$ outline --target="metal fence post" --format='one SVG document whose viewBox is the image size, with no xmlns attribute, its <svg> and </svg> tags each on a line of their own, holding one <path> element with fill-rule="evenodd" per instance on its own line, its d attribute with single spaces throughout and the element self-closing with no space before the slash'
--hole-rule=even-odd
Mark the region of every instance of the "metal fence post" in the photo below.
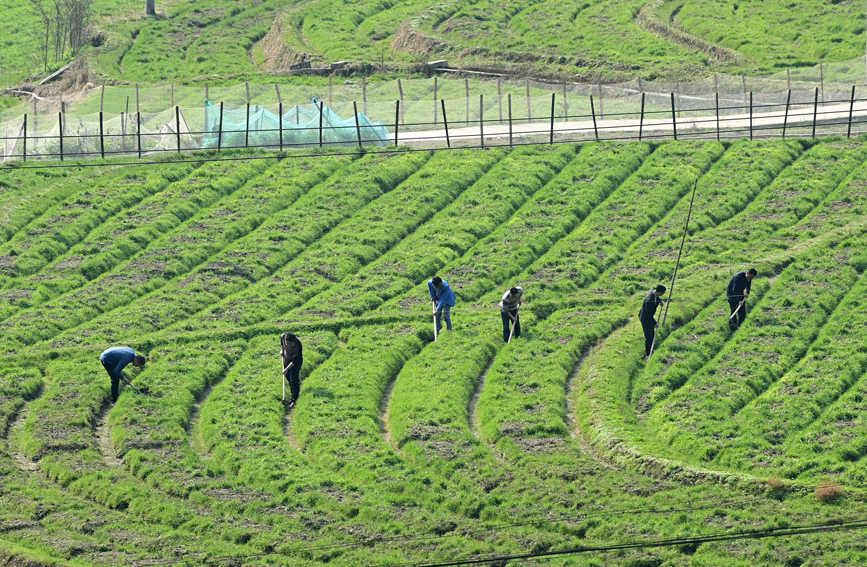
<svg viewBox="0 0 867 567">
<path fill-rule="evenodd" d="M 448 128 L 448 124 L 446 112 L 446 108 L 444 103 L 444 99 L 440 100 L 442 108 L 443 119 L 445 130 L 445 134 L 448 148 L 451 148 L 449 135 Z"/>
<path fill-rule="evenodd" d="M 597 140 L 599 139 L 596 119 L 594 101 L 592 94 L 590 96 L 591 113 L 593 124 L 595 139 Z"/>
<path fill-rule="evenodd" d="M 250 104 L 248 101 L 246 104 L 246 111 L 245 134 L 245 147 L 249 147 L 249 134 L 250 126 L 249 122 L 250 112 Z"/>
<path fill-rule="evenodd" d="M 852 91 L 850 105 L 847 134 L 847 138 L 851 137 L 851 131 L 853 111 L 855 98 L 855 85 L 852 86 Z"/>
<path fill-rule="evenodd" d="M 480 94 L 480 121 L 479 119 L 480 127 L 480 138 L 481 148 L 485 148 L 484 141 L 484 120 L 483 115 L 484 111 L 483 98 L 483 94 Z"/>
<path fill-rule="evenodd" d="M 645 93 L 642 92 L 640 102 L 640 112 L 639 135 L 639 141 L 643 140 L 642 139 L 643 133 L 644 108 L 645 110 Z"/>
<path fill-rule="evenodd" d="M 319 118 L 319 147 L 321 148 L 323 145 L 323 114 L 324 104 L 321 100 L 319 110 L 320 113 Z"/>
<path fill-rule="evenodd" d="M 753 91 L 750 91 L 749 96 L 749 128 L 750 140 L 754 139 L 753 138 Z"/>
<path fill-rule="evenodd" d="M 283 149 L 283 106 L 281 100 L 278 104 L 278 124 L 279 144 L 279 148 L 282 153 Z M 297 107 L 296 112 L 297 114 Z"/>
<path fill-rule="evenodd" d="M 221 151 L 222 133 L 223 118 L 224 110 L 224 103 L 225 102 L 221 101 L 220 106 L 220 113 L 218 125 L 218 151 Z"/>
<path fill-rule="evenodd" d="M 395 103 L 396 103 L 395 126 L 395 134 L 394 143 L 396 147 L 398 144 L 398 134 L 400 119 L 400 100 L 396 100 Z"/>
<path fill-rule="evenodd" d="M 549 144 L 553 144 L 554 130 L 555 105 L 555 99 L 556 93 L 552 93 L 551 103 L 550 126 L 550 135 Z"/>
<path fill-rule="evenodd" d="M 357 135 L 357 139 L 360 150 L 363 147 L 362 142 L 360 128 L 359 119 L 356 101 L 353 101 L 353 107 L 355 115 L 355 120 Z"/>
<path fill-rule="evenodd" d="M 674 92 L 670 93 L 671 101 L 671 107 L 672 121 L 674 141 L 678 140 L 677 139 L 676 120 L 676 116 L 675 97 Z"/>
<path fill-rule="evenodd" d="M 59 134 L 59 141 L 60 159 L 62 162 L 64 158 L 63 137 L 64 133 L 63 114 L 62 112 L 58 112 Z M 5 139 L 4 142 L 5 145 Z"/>
<path fill-rule="evenodd" d="M 513 139 L 512 116 L 512 110 L 511 97 L 511 93 L 507 94 L 508 111 L 508 115 L 509 137 L 509 144 L 511 148 L 513 145 Z"/>
<path fill-rule="evenodd" d="M 718 91 L 715 95 L 715 104 L 716 126 L 716 136 L 717 140 L 720 140 L 720 133 L 719 110 L 719 95 Z M 715 80 L 717 75 L 714 75 Z"/>
<path fill-rule="evenodd" d="M 176 105 L 175 107 L 176 113 L 175 111 L 176 123 L 176 135 L 177 149 L 177 153 L 181 152 L 180 126 L 180 119 L 179 106 Z"/>
<path fill-rule="evenodd" d="M 24 116 L 23 129 L 23 161 L 26 162 L 27 154 L 27 126 L 28 116 L 25 112 Z"/>
<path fill-rule="evenodd" d="M 817 113 L 818 101 L 819 93 L 819 89 L 817 86 L 815 90 L 814 105 L 813 121 L 812 130 L 812 138 L 815 138 L 816 131 Z"/>
<path fill-rule="evenodd" d="M 99 125 L 100 147 L 101 156 L 104 160 L 105 155 L 104 136 L 103 113 L 103 111 L 99 111 Z"/>
<path fill-rule="evenodd" d="M 136 126 L 137 148 L 138 156 L 140 159 L 142 154 L 141 137 L 141 122 L 140 111 L 137 110 L 136 115 Z"/>
<path fill-rule="evenodd" d="M 790 103 L 791 95 L 792 90 L 788 90 L 784 118 L 783 128 L 782 133 L 782 137 L 785 138 L 787 126 L 787 121 Z"/>
</svg>

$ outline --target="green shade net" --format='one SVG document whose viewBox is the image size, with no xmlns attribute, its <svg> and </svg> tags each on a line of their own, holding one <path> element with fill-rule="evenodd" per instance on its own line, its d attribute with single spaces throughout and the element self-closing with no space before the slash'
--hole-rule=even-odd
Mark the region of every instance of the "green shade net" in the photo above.
<svg viewBox="0 0 867 567">
<path fill-rule="evenodd" d="M 384 145 L 389 140 L 389 132 L 380 121 L 372 122 L 363 112 L 349 119 L 342 119 L 329 107 L 313 99 L 310 106 L 294 106 L 280 116 L 259 105 L 254 105 L 240 109 L 229 110 L 220 108 L 209 101 L 205 100 L 205 131 L 202 141 L 202 148 L 280 146 L 281 122 L 283 147 L 319 146 L 320 142 L 324 145 L 351 145 L 359 143 L 359 132 L 362 144 Z"/>
</svg>

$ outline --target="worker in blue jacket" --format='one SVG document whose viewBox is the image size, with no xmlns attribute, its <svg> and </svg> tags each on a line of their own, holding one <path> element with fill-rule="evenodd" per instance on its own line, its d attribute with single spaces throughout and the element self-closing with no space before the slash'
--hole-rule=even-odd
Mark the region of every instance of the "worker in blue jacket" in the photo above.
<svg viewBox="0 0 867 567">
<path fill-rule="evenodd" d="M 101 353 L 100 358 L 101 363 L 111 378 L 111 397 L 112 403 L 117 401 L 119 394 L 119 382 L 122 380 L 129 385 L 130 381 L 122 375 L 122 369 L 131 363 L 134 367 L 139 367 L 145 365 L 145 357 L 135 353 L 132 348 L 123 346 L 116 346 L 107 349 Z"/>
<path fill-rule="evenodd" d="M 736 330 L 744 321 L 746 314 L 746 306 L 745 301 L 750 292 L 752 279 L 756 278 L 757 272 L 755 268 L 750 268 L 747 270 L 736 273 L 730 280 L 727 287 L 726 294 L 730 307 L 730 316 L 729 321 L 731 330 Z M 734 316 L 737 311 L 737 317 Z"/>
<path fill-rule="evenodd" d="M 447 330 L 452 331 L 452 326 L 450 316 L 450 310 L 455 304 L 456 298 L 454 293 L 447 282 L 438 276 L 434 276 L 428 283 L 429 294 L 434 305 L 436 314 L 436 329 L 438 333 L 442 328 L 441 319 L 445 320 Z"/>
</svg>

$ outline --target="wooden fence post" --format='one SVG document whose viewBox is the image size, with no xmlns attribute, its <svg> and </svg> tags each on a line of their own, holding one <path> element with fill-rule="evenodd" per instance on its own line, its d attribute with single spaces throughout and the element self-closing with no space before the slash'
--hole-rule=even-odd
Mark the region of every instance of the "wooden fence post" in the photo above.
<svg viewBox="0 0 867 567">
<path fill-rule="evenodd" d="M 503 120 L 502 106 L 501 91 L 501 80 L 499 76 L 497 79 L 497 98 L 498 102 L 499 120 L 500 125 Z"/>
<path fill-rule="evenodd" d="M 819 87 L 815 87 L 814 106 L 813 120 L 812 131 L 812 138 L 815 138 L 816 128 L 817 116 L 817 112 L 819 96 Z"/>
<path fill-rule="evenodd" d="M 677 140 L 676 119 L 675 97 L 674 93 L 670 93 L 671 101 L 671 113 L 672 117 L 673 135 L 675 141 Z"/>
<path fill-rule="evenodd" d="M 791 90 L 791 86 L 790 69 L 787 68 L 786 70 L 787 90 Z"/>
<path fill-rule="evenodd" d="M 433 115 L 434 119 L 433 122 L 435 126 L 438 120 L 437 115 L 437 104 L 438 96 L 437 98 L 438 83 L 437 78 L 438 77 L 434 76 L 433 102 Z"/>
<path fill-rule="evenodd" d="M 554 128 L 555 104 L 555 99 L 556 93 L 552 92 L 551 104 L 550 125 L 550 135 L 549 144 L 553 144 Z"/>
<path fill-rule="evenodd" d="M 603 102 L 602 85 L 601 81 L 602 80 L 598 81 L 598 89 L 599 101 L 600 111 L 599 115 L 600 119 L 604 119 L 604 111 Z"/>
<path fill-rule="evenodd" d="M 784 121 L 782 133 L 782 137 L 785 138 L 787 125 L 787 121 L 790 103 L 791 95 L 792 90 L 788 90 L 787 94 L 787 98 L 784 117 Z"/>
<path fill-rule="evenodd" d="M 820 84 L 822 101 L 824 104 L 824 84 L 823 65 L 821 61 L 820 61 L 819 65 L 820 75 Z"/>
<path fill-rule="evenodd" d="M 449 135 L 448 130 L 448 125 L 446 112 L 446 108 L 444 102 L 444 98 L 439 101 L 441 102 L 445 132 L 446 139 L 448 148 L 451 148 Z"/>
<path fill-rule="evenodd" d="M 527 115 L 527 120 L 529 124 L 532 120 L 531 109 L 530 94 L 529 79 L 525 80 L 526 95 Z"/>
<path fill-rule="evenodd" d="M 851 131 L 853 111 L 855 98 L 855 85 L 852 86 L 852 91 L 850 105 L 847 134 L 847 138 L 851 138 Z"/>
<path fill-rule="evenodd" d="M 353 101 L 353 106 L 355 117 L 356 128 L 357 134 L 357 138 L 359 149 L 363 149 L 360 128 L 359 119 L 356 101 Z"/>
<path fill-rule="evenodd" d="M 468 80 L 469 79 L 465 78 L 465 104 L 466 112 L 465 121 L 467 126 L 469 126 L 469 91 Z"/>
<path fill-rule="evenodd" d="M 644 108 L 645 110 L 645 95 L 642 91 L 640 101 L 640 112 L 639 135 L 639 141 L 643 140 L 642 139 L 643 133 Z"/>
<path fill-rule="evenodd" d="M 399 106 L 401 110 L 401 114 L 400 119 L 402 124 L 405 124 L 404 120 L 403 97 L 403 92 L 401 79 L 398 79 L 399 101 Z"/>
<path fill-rule="evenodd" d="M 596 119 L 594 101 L 591 93 L 590 98 L 591 112 L 593 124 L 595 139 L 597 140 L 599 139 Z"/>
</svg>

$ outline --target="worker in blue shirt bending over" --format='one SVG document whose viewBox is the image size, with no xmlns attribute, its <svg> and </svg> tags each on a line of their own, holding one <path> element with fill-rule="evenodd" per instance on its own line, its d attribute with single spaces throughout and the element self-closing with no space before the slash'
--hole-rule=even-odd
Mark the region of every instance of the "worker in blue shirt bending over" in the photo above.
<svg viewBox="0 0 867 567">
<path fill-rule="evenodd" d="M 750 268 L 747 270 L 736 273 L 730 280 L 727 287 L 726 294 L 730 307 L 730 313 L 729 324 L 731 330 L 736 330 L 744 321 L 746 314 L 746 306 L 745 301 L 750 292 L 752 279 L 756 278 L 757 272 L 755 268 Z"/>
<path fill-rule="evenodd" d="M 446 326 L 447 330 L 452 331 L 452 326 L 450 316 L 450 310 L 455 304 L 456 298 L 454 293 L 447 282 L 437 275 L 427 282 L 430 296 L 435 308 L 436 318 L 436 328 L 437 334 L 442 328 L 441 319 L 445 319 Z"/>
<path fill-rule="evenodd" d="M 135 353 L 132 348 L 123 346 L 111 347 L 102 352 L 100 356 L 100 361 L 111 378 L 111 399 L 113 404 L 117 401 L 119 394 L 119 383 L 122 379 L 127 385 L 131 384 L 129 380 L 123 376 L 122 371 L 124 367 L 131 363 L 134 367 L 139 367 L 145 365 L 145 357 Z"/>
</svg>

